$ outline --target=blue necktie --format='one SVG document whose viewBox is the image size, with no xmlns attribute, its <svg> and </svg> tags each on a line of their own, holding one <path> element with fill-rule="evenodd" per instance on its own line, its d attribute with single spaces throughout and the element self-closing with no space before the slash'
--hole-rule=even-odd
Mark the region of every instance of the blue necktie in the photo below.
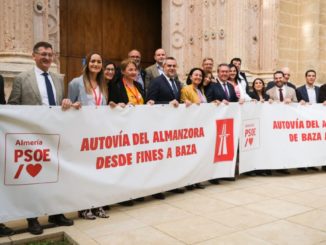
<svg viewBox="0 0 326 245">
<path fill-rule="evenodd" d="M 44 75 L 46 87 L 48 97 L 49 105 L 56 105 L 56 104 L 53 91 L 51 83 L 48 77 L 49 74 L 47 73 L 42 73 L 43 77 Z"/>
<path fill-rule="evenodd" d="M 224 89 L 225 95 L 226 93 L 227 100 L 231 99 L 230 98 L 227 88 L 227 84 L 225 83 L 223 83 Z"/>
<path fill-rule="evenodd" d="M 178 96 L 178 91 L 175 83 L 173 79 L 171 78 L 170 80 L 172 85 L 172 88 L 175 98 L 179 97 Z"/>
</svg>

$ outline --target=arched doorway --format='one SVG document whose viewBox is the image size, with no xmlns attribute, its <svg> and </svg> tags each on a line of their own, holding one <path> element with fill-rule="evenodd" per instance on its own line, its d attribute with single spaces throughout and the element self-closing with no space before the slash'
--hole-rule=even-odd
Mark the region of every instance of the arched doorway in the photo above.
<svg viewBox="0 0 326 245">
<path fill-rule="evenodd" d="M 86 54 L 93 51 L 99 52 L 106 59 L 110 59 L 118 64 L 122 59 L 126 58 L 128 51 L 135 48 L 139 50 L 142 54 L 142 65 L 145 67 L 153 62 L 153 54 L 155 50 L 161 46 L 161 31 L 162 27 L 161 20 L 161 0 L 118 0 L 80 0 L 76 1 L 72 0 L 60 0 L 60 72 L 64 74 L 66 83 L 74 77 L 81 75 L 82 61 Z"/>
</svg>

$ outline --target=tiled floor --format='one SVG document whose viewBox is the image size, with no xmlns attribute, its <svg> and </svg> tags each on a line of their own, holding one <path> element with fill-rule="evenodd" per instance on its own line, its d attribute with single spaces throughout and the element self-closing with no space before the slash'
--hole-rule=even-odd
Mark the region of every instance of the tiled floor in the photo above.
<svg viewBox="0 0 326 245">
<path fill-rule="evenodd" d="M 92 221 L 81 220 L 77 218 L 75 213 L 68 215 L 75 218 L 75 226 L 66 228 L 61 227 L 45 230 L 45 234 L 50 234 L 61 231 L 66 233 L 80 244 L 90 245 L 97 244 L 138 244 L 142 245 L 149 244 L 157 245 L 162 244 L 199 244 L 203 245 L 214 244 L 248 244 L 252 245 L 259 244 L 326 244 L 326 171 L 303 173 L 293 170 L 290 176 L 277 175 L 266 177 L 251 177 L 241 176 L 236 182 L 230 181 L 221 181 L 221 185 L 212 185 L 205 182 L 206 188 L 202 190 L 187 191 L 183 194 L 175 194 L 167 193 L 167 199 L 160 201 L 147 197 L 145 202 L 136 203 L 133 207 L 125 207 L 114 205 L 108 213 L 111 218 Z M 11 244 L 33 236 L 26 233 L 6 238 L 0 238 L 0 244 Z M 24 226 L 24 221 L 8 223 L 10 227 Z M 41 222 L 46 222 L 46 218 L 42 218 Z"/>
</svg>

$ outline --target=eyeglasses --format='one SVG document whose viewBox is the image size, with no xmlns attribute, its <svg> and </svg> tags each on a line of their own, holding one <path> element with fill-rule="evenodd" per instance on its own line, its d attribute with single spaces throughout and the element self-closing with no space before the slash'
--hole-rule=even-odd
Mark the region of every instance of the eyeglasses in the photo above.
<svg viewBox="0 0 326 245">
<path fill-rule="evenodd" d="M 176 65 L 170 64 L 166 64 L 166 66 L 172 68 L 176 68 L 178 66 Z"/>
<path fill-rule="evenodd" d="M 109 71 L 115 71 L 115 69 L 113 68 L 107 68 L 104 70 Z"/>
<path fill-rule="evenodd" d="M 36 51 L 36 54 L 38 54 L 43 57 L 46 57 L 53 58 L 54 55 L 51 53 L 37 53 Z"/>
</svg>

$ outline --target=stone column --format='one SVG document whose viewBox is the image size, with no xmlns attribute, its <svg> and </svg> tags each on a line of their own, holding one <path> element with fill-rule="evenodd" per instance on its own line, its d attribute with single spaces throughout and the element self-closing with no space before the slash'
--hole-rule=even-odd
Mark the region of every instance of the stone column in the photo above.
<svg viewBox="0 0 326 245">
<path fill-rule="evenodd" d="M 302 0 L 299 10 L 300 18 L 298 32 L 299 41 L 298 49 L 299 53 L 298 68 L 297 76 L 298 74 L 298 80 L 302 85 L 305 81 L 304 75 L 306 70 L 313 69 L 317 71 L 317 81 L 324 82 L 320 80 L 319 74 L 320 66 L 320 50 L 321 52 L 320 45 L 324 45 L 320 40 L 320 35 L 323 35 L 325 30 L 321 30 L 320 19 L 321 10 L 320 5 L 325 1 L 314 0 L 316 1 L 310 1 Z M 321 58 L 324 60 L 324 57 Z"/>
<path fill-rule="evenodd" d="M 59 23 L 59 0 L 1 0 L 0 17 L 1 15 L 0 30 L 0 73 L 5 79 L 5 88 L 6 98 L 10 94 L 12 82 L 14 77 L 21 72 L 32 68 L 34 64 L 32 57 L 32 49 L 34 44 L 39 41 L 49 41 L 53 45 L 55 50 L 59 51 L 59 33 L 58 29 Z M 52 66 L 51 70 L 57 71 L 56 61 Z"/>
<path fill-rule="evenodd" d="M 325 60 L 326 54 L 326 1 L 320 1 L 320 21 L 319 26 L 320 24 L 319 37 L 319 48 L 320 46 L 319 53 L 319 62 L 320 66 L 319 67 L 319 71 L 317 75 L 317 81 L 320 83 L 326 83 L 326 58 Z"/>
</svg>

